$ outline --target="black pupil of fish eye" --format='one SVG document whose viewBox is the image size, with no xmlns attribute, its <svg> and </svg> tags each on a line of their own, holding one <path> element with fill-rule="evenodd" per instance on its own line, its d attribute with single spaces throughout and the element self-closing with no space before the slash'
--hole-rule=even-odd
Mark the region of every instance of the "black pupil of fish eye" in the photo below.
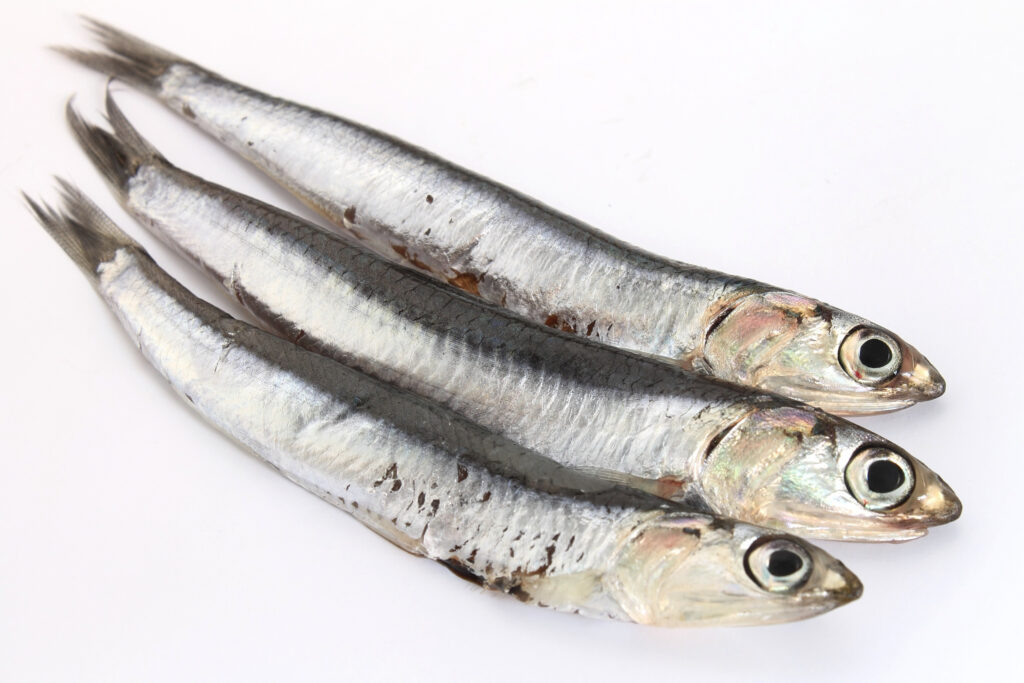
<svg viewBox="0 0 1024 683">
<path fill-rule="evenodd" d="M 790 550 L 780 549 L 771 553 L 768 564 L 768 570 L 771 575 L 778 577 L 784 577 L 789 576 L 799 571 L 803 566 L 803 561 L 800 556 Z"/>
<path fill-rule="evenodd" d="M 893 354 L 891 349 L 887 343 L 880 339 L 874 338 L 864 341 L 859 350 L 859 357 L 860 361 L 864 366 L 875 369 L 884 367 L 892 360 Z"/>
<path fill-rule="evenodd" d="M 870 490 L 876 493 L 889 493 L 903 485 L 905 478 L 903 471 L 897 464 L 887 460 L 879 460 L 870 464 L 867 471 L 867 483 Z"/>
</svg>

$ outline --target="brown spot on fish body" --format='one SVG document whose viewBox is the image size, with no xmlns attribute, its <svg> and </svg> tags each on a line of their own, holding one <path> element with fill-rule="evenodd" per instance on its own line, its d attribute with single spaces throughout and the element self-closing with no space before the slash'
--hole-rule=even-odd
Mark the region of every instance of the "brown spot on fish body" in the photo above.
<svg viewBox="0 0 1024 683">
<path fill-rule="evenodd" d="M 402 485 L 402 481 L 400 479 L 396 479 L 393 484 L 392 488 L 392 492 L 395 492 L 401 489 Z"/>
<path fill-rule="evenodd" d="M 184 103 L 181 108 L 182 114 L 187 117 L 194 120 L 196 119 L 196 115 L 194 111 L 188 103 Z"/>
<path fill-rule="evenodd" d="M 529 594 L 519 585 L 509 586 L 506 592 L 520 601 L 526 603 L 531 599 Z"/>
<path fill-rule="evenodd" d="M 382 477 L 373 483 L 373 487 L 378 487 L 385 481 L 389 479 L 397 479 L 397 463 L 392 463 L 385 471 Z"/>
<path fill-rule="evenodd" d="M 471 273 L 458 273 L 455 277 L 448 279 L 448 283 L 460 289 L 476 296 L 480 296 L 479 287 L 480 278 Z"/>
<path fill-rule="evenodd" d="M 669 476 L 664 476 L 655 481 L 654 492 L 658 497 L 675 500 L 680 492 L 684 489 L 687 483 L 686 480 L 677 477 Z"/>
<path fill-rule="evenodd" d="M 537 568 L 529 572 L 526 572 L 526 575 L 531 576 L 543 575 L 551 566 L 556 545 L 552 544 L 545 548 L 546 556 L 545 562 Z"/>
<path fill-rule="evenodd" d="M 485 585 L 483 579 L 468 569 L 454 556 L 446 560 L 437 560 L 456 576 L 473 584 L 481 587 Z"/>
<path fill-rule="evenodd" d="M 434 199 L 432 195 L 428 194 L 427 196 L 426 194 L 426 202 L 429 204 L 433 203 Z"/>
<path fill-rule="evenodd" d="M 433 269 L 427 264 L 419 259 L 414 255 L 410 255 L 406 246 L 392 244 L 391 249 L 406 261 L 412 265 L 426 272 L 432 273 Z"/>
<path fill-rule="evenodd" d="M 439 499 L 433 499 L 431 502 L 431 515 L 435 515 L 438 509 L 439 505 Z"/>
<path fill-rule="evenodd" d="M 490 499 L 491 495 L 491 491 L 486 491 L 481 498 L 481 502 L 486 502 Z"/>
<path fill-rule="evenodd" d="M 468 476 L 468 470 L 464 465 L 458 464 L 457 467 L 457 482 L 461 482 L 465 480 Z"/>
<path fill-rule="evenodd" d="M 425 502 L 425 493 L 421 491 L 418 496 L 418 506 L 422 508 Z"/>
<path fill-rule="evenodd" d="M 475 561 L 478 550 L 478 548 L 474 548 L 466 560 L 468 564 L 473 564 Z"/>
<path fill-rule="evenodd" d="M 559 329 L 565 332 L 574 333 L 577 331 L 575 325 L 570 324 L 567 320 L 563 320 L 556 314 L 553 313 L 548 315 L 544 322 L 546 326 Z"/>
<path fill-rule="evenodd" d="M 590 337 L 592 333 L 596 323 L 596 321 L 591 321 L 587 327 L 586 332 L 586 336 Z"/>
<path fill-rule="evenodd" d="M 344 219 L 350 223 L 354 223 L 356 218 L 356 208 L 353 206 L 349 206 L 344 210 L 343 215 Z"/>
</svg>

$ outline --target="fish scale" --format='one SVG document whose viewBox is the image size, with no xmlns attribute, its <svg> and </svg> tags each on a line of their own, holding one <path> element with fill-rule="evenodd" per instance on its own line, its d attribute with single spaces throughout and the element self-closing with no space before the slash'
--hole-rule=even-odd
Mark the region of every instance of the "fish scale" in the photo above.
<svg viewBox="0 0 1024 683">
<path fill-rule="evenodd" d="M 494 431 L 560 462 L 708 511 L 755 523 L 822 537 L 850 540 L 894 540 L 921 536 L 927 526 L 955 519 L 960 505 L 948 487 L 928 469 L 866 429 L 790 400 L 697 375 L 637 354 L 603 345 L 532 323 L 381 257 L 299 218 L 175 168 L 138 135 L 108 97 L 109 116 L 118 132 L 112 136 L 69 113 L 73 128 L 94 161 L 105 172 L 122 204 L 165 242 L 218 281 L 271 330 L 295 342 L 444 405 Z M 870 445 L 888 448 L 916 477 L 920 491 L 903 505 L 869 509 L 848 488 L 844 471 Z M 762 478 L 737 476 L 744 470 L 764 473 Z"/>
<path fill-rule="evenodd" d="M 504 439 L 444 409 L 237 320 L 188 292 L 74 188 L 64 183 L 64 214 L 28 200 L 39 221 L 85 274 L 149 362 L 192 407 L 287 478 L 353 515 L 369 528 L 408 551 L 439 561 L 464 578 L 556 609 L 651 624 L 766 623 L 803 618 L 826 611 L 860 596 L 861 586 L 855 576 L 821 550 L 795 539 L 779 539 L 761 529 L 688 512 L 668 502 L 577 473 Z M 801 554 L 807 561 L 792 572 L 772 572 L 770 559 L 756 550 L 767 543 L 770 553 Z"/>
<path fill-rule="evenodd" d="M 89 25 L 108 51 L 99 53 L 62 49 L 65 54 L 91 67 L 139 86 L 253 163 L 340 228 L 386 258 L 400 261 L 537 323 L 661 359 L 684 368 L 802 400 L 835 413 L 866 414 L 895 410 L 942 395 L 946 384 L 937 371 L 914 347 L 870 321 L 785 289 L 658 256 L 629 245 L 500 184 L 459 167 L 417 147 L 353 121 L 258 92 L 107 25 L 90 20 Z M 889 355 L 864 355 L 868 343 L 884 345 Z"/>
<path fill-rule="evenodd" d="M 582 347 L 576 340 L 557 336 L 449 292 L 430 280 L 380 260 L 369 261 L 361 248 L 340 242 L 298 221 L 282 221 L 281 216 L 254 204 L 214 195 L 206 187 L 189 183 L 182 174 L 147 166 L 129 183 L 128 206 L 188 258 L 201 253 L 203 266 L 223 281 L 244 281 L 250 307 L 274 312 L 275 327 L 293 337 L 301 329 L 304 342 L 366 365 L 384 366 L 381 377 L 431 397 L 449 396 L 449 404 L 472 419 L 489 423 L 525 442 L 566 449 L 587 432 L 596 448 L 575 464 L 614 469 L 622 463 L 645 463 L 645 453 L 660 452 L 659 441 L 670 440 L 670 451 L 689 454 L 739 414 L 771 399 L 745 393 L 679 374 L 674 370 L 595 346 Z M 719 416 L 700 431 L 666 430 L 660 418 L 669 410 L 684 416 L 710 406 Z M 285 273 L 297 274 L 314 286 L 315 296 L 300 296 L 288 286 Z M 503 424 L 494 424 L 491 396 L 501 396 L 505 411 Z M 175 229 L 195 222 L 221 226 L 224 230 Z M 637 475 L 657 480 L 664 472 L 632 468 Z M 491 322 L 500 315 L 503 321 L 500 337 Z M 566 451 L 566 458 L 583 457 L 578 448 Z"/>
<path fill-rule="evenodd" d="M 411 398 L 401 400 L 356 373 L 290 348 L 216 312 L 207 313 L 165 284 L 144 259 L 123 250 L 102 271 L 97 288 L 128 330 L 136 331 L 136 340 L 145 357 L 207 418 L 292 479 L 360 515 L 359 509 L 391 523 L 390 533 L 405 536 L 401 543 L 410 549 L 422 545 L 424 555 L 454 560 L 481 572 L 485 563 L 499 578 L 532 572 L 551 561 L 534 537 L 571 533 L 596 563 L 606 562 L 615 540 L 614 526 L 641 524 L 646 516 L 661 514 L 656 503 L 638 515 L 633 509 L 590 505 L 569 497 L 549 499 L 527 487 L 514 487 L 509 479 L 474 459 L 470 449 L 491 453 L 506 444 L 458 424 L 453 438 L 464 457 L 452 458 L 428 427 L 440 417 Z M 520 525 L 529 529 L 529 536 L 514 543 L 495 525 L 516 509 L 526 510 Z M 417 505 L 420 492 L 426 494 L 427 505 Z M 439 500 L 436 512 L 429 504 Z"/>
</svg>

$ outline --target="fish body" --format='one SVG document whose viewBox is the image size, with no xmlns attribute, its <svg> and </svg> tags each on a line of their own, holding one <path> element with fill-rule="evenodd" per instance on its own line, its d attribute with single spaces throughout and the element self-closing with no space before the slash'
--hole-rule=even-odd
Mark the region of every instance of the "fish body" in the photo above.
<svg viewBox="0 0 1024 683">
<path fill-rule="evenodd" d="M 39 220 L 84 273 L 150 363 L 195 410 L 286 477 L 348 513 L 404 550 L 442 562 L 465 579 L 561 610 L 656 625 L 753 624 L 814 616 L 859 596 L 860 583 L 846 568 L 816 547 L 751 526 L 688 512 L 668 502 L 576 473 L 432 404 L 237 320 L 189 293 L 71 186 L 64 185 L 66 211 L 62 213 L 29 201 Z"/>
<path fill-rule="evenodd" d="M 959 500 L 931 470 L 882 438 L 844 420 L 787 399 L 693 374 L 650 358 L 555 331 L 450 288 L 418 272 L 384 260 L 371 251 L 283 211 L 208 182 L 173 166 L 134 130 L 108 96 L 108 112 L 115 134 L 88 124 L 69 108 L 70 125 L 125 207 L 159 237 L 223 285 L 269 329 L 301 345 L 428 398 L 559 463 L 686 504 L 690 508 L 811 536 L 847 540 L 906 540 L 923 534 L 927 526 L 952 521 L 959 513 Z M 866 456 L 877 457 L 884 449 L 905 478 L 901 489 L 876 492 L 866 489 L 866 476 L 850 480 Z"/>
<path fill-rule="evenodd" d="M 410 264 L 436 278 L 536 322 L 597 341 L 654 356 L 684 368 L 792 397 L 840 414 L 886 413 L 942 394 L 945 382 L 923 355 L 893 333 L 866 320 L 791 291 L 652 255 L 421 149 L 357 123 L 252 90 L 108 26 L 93 21 L 92 26 L 110 52 L 103 54 L 64 50 L 77 60 L 140 86 L 253 163 L 344 230 L 384 256 Z"/>
</svg>

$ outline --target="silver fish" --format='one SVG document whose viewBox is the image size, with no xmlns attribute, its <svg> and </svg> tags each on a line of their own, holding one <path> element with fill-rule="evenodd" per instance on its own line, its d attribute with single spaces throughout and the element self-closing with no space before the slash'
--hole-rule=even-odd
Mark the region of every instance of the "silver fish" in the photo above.
<svg viewBox="0 0 1024 683">
<path fill-rule="evenodd" d="M 945 381 L 923 355 L 891 331 L 816 300 L 766 284 L 689 265 L 644 252 L 509 189 L 394 138 L 347 120 L 257 92 L 104 24 L 92 21 L 89 25 L 110 52 L 106 54 L 60 49 L 83 64 L 140 86 L 263 170 L 294 194 L 385 257 L 400 259 L 464 290 L 535 321 L 611 345 L 660 357 L 681 367 L 798 399 L 838 414 L 869 414 L 896 410 L 943 394 Z"/>
<path fill-rule="evenodd" d="M 175 168 L 132 128 L 108 93 L 107 109 L 115 134 L 84 122 L 69 104 L 68 117 L 74 132 L 125 208 L 159 237 L 214 278 L 272 330 L 304 346 L 445 405 L 496 432 L 557 461 L 713 513 L 803 535 L 842 540 L 881 541 L 906 540 L 925 534 L 926 527 L 955 520 L 962 508 L 955 494 L 935 473 L 891 443 L 861 427 L 790 400 L 696 375 L 642 356 L 551 330 L 445 286 L 418 272 L 387 261 L 308 222 Z"/>
<path fill-rule="evenodd" d="M 405 550 L 442 562 L 463 578 L 559 609 L 653 625 L 759 624 L 811 617 L 857 598 L 862 586 L 852 573 L 825 552 L 798 539 L 778 536 L 756 527 L 687 512 L 664 501 L 572 472 L 431 404 L 234 319 L 188 292 L 74 188 L 64 183 L 64 214 L 28 200 L 39 221 L 86 275 L 154 368 L 204 417 L 296 483 L 356 517 L 359 521 Z"/>
</svg>

